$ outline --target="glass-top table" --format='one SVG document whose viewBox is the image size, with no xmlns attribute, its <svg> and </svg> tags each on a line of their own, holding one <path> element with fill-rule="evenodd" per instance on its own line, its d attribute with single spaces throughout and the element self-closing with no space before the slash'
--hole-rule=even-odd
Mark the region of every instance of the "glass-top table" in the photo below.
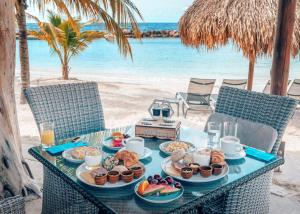
<svg viewBox="0 0 300 214">
<path fill-rule="evenodd" d="M 184 195 L 179 199 L 170 203 L 162 205 L 149 204 L 136 197 L 133 190 L 135 184 L 120 188 L 114 189 L 102 189 L 90 187 L 80 182 L 76 177 L 75 172 L 78 165 L 70 163 L 64 160 L 61 155 L 53 156 L 42 150 L 40 146 L 29 149 L 29 153 L 33 155 L 38 160 L 43 163 L 45 167 L 58 176 L 62 178 L 71 186 L 97 207 L 104 208 L 109 211 L 117 213 L 167 213 L 182 209 L 196 203 L 200 204 L 222 195 L 230 190 L 255 178 L 269 171 L 283 163 L 283 159 L 277 156 L 276 160 L 267 163 L 263 162 L 247 156 L 243 159 L 232 161 L 227 161 L 229 168 L 229 174 L 221 180 L 208 183 L 198 184 L 192 184 L 181 182 L 184 187 Z M 145 146 L 152 149 L 152 156 L 142 161 L 146 168 L 145 176 L 159 174 L 166 176 L 162 171 L 161 166 L 161 161 L 168 156 L 159 151 L 159 144 L 167 140 L 149 139 L 145 139 Z M 206 133 L 190 128 L 182 127 L 180 131 L 180 140 L 191 142 L 198 147 L 204 147 L 206 140 Z M 100 145 L 105 138 L 109 136 L 111 132 L 116 130 L 107 130 L 102 132 L 92 133 L 88 135 L 81 136 L 82 140 L 88 142 L 91 146 Z M 117 130 L 134 135 L 134 127 L 124 127 Z M 103 148 L 103 152 L 112 153 L 114 152 Z"/>
</svg>

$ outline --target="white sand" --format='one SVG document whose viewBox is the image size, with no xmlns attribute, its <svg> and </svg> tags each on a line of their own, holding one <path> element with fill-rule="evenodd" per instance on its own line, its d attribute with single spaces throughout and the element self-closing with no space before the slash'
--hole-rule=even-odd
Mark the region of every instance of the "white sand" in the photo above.
<svg viewBox="0 0 300 214">
<path fill-rule="evenodd" d="M 185 91 L 189 80 L 188 78 L 184 79 L 148 79 L 129 77 L 119 79 L 118 77 L 102 76 L 97 78 L 89 76 L 81 76 L 80 79 L 99 81 L 99 88 L 104 111 L 106 127 L 109 128 L 133 124 L 141 118 L 147 116 L 147 110 L 153 99 L 161 97 L 173 97 L 177 91 Z M 283 173 L 275 173 L 273 184 L 273 190 L 271 208 L 271 213 L 296 213 L 300 208 L 300 178 L 299 174 L 300 170 L 300 114 L 298 111 L 290 123 L 284 136 L 284 141 L 287 141 L 286 150 L 286 164 L 281 168 Z M 30 165 L 37 182 L 42 186 L 42 165 L 27 153 L 28 148 L 39 144 L 39 137 L 36 125 L 28 105 L 18 105 L 18 116 L 23 145 L 23 153 Z M 203 130 L 208 114 L 196 112 L 198 113 L 190 113 L 186 120 L 179 114 L 183 124 Z M 62 83 L 69 82 L 76 82 L 79 80 L 73 80 L 67 81 L 57 80 L 53 75 L 53 78 L 44 78 L 32 81 L 32 86 Z M 28 213 L 40 213 L 41 207 L 41 199 L 28 202 L 26 208 Z M 253 87 L 257 90 L 262 90 L 265 81 L 262 80 Z M 17 99 L 19 98 L 20 88 L 19 83 L 16 84 Z M 217 85 L 220 85 L 221 80 L 217 80 Z M 215 92 L 220 88 L 216 85 Z"/>
</svg>

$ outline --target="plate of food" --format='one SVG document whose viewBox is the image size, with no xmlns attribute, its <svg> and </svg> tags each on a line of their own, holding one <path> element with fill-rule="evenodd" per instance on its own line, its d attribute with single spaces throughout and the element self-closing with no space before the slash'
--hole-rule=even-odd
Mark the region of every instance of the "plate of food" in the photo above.
<svg viewBox="0 0 300 214">
<path fill-rule="evenodd" d="M 112 132 L 111 136 L 107 138 L 103 141 L 103 146 L 111 150 L 117 151 L 124 147 L 124 140 L 130 137 L 128 134 L 126 134 L 119 132 Z"/>
<path fill-rule="evenodd" d="M 163 143 L 159 145 L 160 150 L 164 153 L 168 155 L 170 155 L 175 151 L 180 150 L 184 150 L 186 152 L 193 152 L 196 148 L 192 143 L 181 141 L 169 141 L 164 143 Z"/>
<path fill-rule="evenodd" d="M 179 182 L 175 182 L 172 177 L 169 176 L 163 179 L 160 175 L 153 175 L 155 176 L 150 176 L 145 180 L 142 181 L 137 184 L 136 185 L 134 189 L 135 194 L 141 199 L 150 203 L 161 204 L 168 203 L 176 200 L 180 198 L 183 194 L 184 190 L 182 186 Z"/>
<path fill-rule="evenodd" d="M 223 178 L 228 175 L 229 171 L 229 167 L 225 161 L 224 153 L 214 150 L 204 149 L 191 153 L 187 153 L 182 150 L 177 151 L 172 153 L 171 157 L 165 158 L 161 163 L 162 170 L 168 175 L 178 180 L 187 182 L 196 183 L 202 183 L 215 181 Z"/>
<path fill-rule="evenodd" d="M 62 157 L 68 161 L 74 163 L 80 163 L 84 162 L 85 156 L 85 154 L 88 150 L 89 151 L 95 150 L 95 148 L 84 146 L 81 147 L 73 148 L 66 150 L 62 153 Z"/>
<path fill-rule="evenodd" d="M 81 164 L 76 170 L 76 175 L 79 180 L 87 185 L 99 188 L 117 188 L 129 185 L 139 181 L 144 177 L 145 169 L 144 165 L 140 162 L 136 153 L 127 151 L 121 151 L 123 152 L 118 152 L 114 155 L 110 155 L 104 158 L 100 166 L 94 169 L 90 170 L 86 167 L 85 163 Z"/>
</svg>

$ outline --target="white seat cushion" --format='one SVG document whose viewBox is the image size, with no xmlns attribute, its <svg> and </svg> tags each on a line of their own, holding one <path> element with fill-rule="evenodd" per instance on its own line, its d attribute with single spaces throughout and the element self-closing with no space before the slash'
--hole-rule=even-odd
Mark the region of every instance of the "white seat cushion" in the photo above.
<svg viewBox="0 0 300 214">
<path fill-rule="evenodd" d="M 276 141 L 278 134 L 276 130 L 272 127 L 262 123 L 254 122 L 240 118 L 220 113 L 214 113 L 208 118 L 207 122 L 220 122 L 222 123 L 228 121 L 234 121 L 238 123 L 237 136 L 240 139 L 241 143 L 258 149 L 263 150 L 270 153 Z M 207 129 L 207 125 L 206 123 L 205 132 Z"/>
</svg>

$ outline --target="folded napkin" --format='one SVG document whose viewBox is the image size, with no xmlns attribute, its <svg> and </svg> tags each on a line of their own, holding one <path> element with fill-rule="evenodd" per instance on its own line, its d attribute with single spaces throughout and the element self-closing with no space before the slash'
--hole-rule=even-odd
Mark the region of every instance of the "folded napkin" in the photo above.
<svg viewBox="0 0 300 214">
<path fill-rule="evenodd" d="M 69 142 L 55 146 L 48 148 L 45 150 L 48 152 L 52 155 L 55 155 L 60 153 L 68 149 L 84 146 L 87 146 L 87 143 L 82 141 L 79 141 L 75 142 Z"/>
<path fill-rule="evenodd" d="M 272 161 L 272 160 L 276 159 L 276 156 L 272 154 L 270 154 L 264 151 L 256 149 L 252 147 L 246 147 L 245 151 L 248 157 L 249 156 L 250 156 L 256 159 L 266 162 Z"/>
</svg>

